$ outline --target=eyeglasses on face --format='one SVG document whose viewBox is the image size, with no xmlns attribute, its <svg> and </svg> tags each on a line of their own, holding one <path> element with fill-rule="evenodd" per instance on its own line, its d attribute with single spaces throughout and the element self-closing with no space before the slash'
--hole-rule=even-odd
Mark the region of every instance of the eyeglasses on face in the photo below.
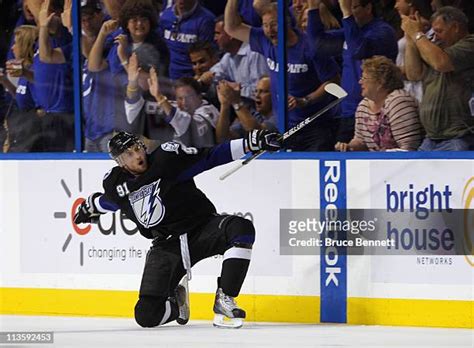
<svg viewBox="0 0 474 348">
<path fill-rule="evenodd" d="M 364 82 L 365 81 L 374 80 L 374 78 L 365 76 L 361 76 L 359 80 L 360 81 Z"/>
</svg>

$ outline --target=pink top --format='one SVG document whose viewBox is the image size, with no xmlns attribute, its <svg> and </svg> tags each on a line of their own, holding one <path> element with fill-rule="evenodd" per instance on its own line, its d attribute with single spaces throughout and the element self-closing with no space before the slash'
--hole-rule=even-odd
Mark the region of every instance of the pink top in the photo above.
<svg viewBox="0 0 474 348">
<path fill-rule="evenodd" d="M 370 151 L 383 151 L 389 149 L 417 150 L 422 140 L 423 129 L 419 119 L 417 100 L 402 89 L 394 91 L 388 95 L 380 112 L 376 113 L 372 112 L 369 107 L 369 101 L 366 97 L 360 102 L 356 111 L 355 134 L 355 138 L 364 142 Z"/>
</svg>

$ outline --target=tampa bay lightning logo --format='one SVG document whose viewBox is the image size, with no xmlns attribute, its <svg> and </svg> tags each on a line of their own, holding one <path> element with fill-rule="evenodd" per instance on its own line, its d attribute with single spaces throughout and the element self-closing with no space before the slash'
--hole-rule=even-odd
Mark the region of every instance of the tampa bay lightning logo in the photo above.
<svg viewBox="0 0 474 348">
<path fill-rule="evenodd" d="M 137 191 L 132 192 L 129 196 L 129 200 L 136 217 L 140 224 L 146 228 L 154 227 L 161 222 L 165 215 L 165 208 L 159 195 L 160 189 L 159 185 L 161 180 L 160 179 L 150 184 L 142 187 Z"/>
<path fill-rule="evenodd" d="M 176 142 L 170 141 L 171 142 L 167 142 L 161 145 L 161 148 L 165 151 L 170 152 L 174 152 L 177 154 L 179 154 L 179 149 L 181 145 L 180 144 Z"/>
</svg>

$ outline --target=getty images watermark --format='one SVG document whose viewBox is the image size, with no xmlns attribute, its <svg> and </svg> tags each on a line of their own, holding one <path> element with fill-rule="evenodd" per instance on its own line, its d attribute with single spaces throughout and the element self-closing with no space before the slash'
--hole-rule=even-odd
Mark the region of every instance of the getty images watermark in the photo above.
<svg viewBox="0 0 474 348">
<path fill-rule="evenodd" d="M 280 254 L 285 255 L 310 255 L 319 254 L 322 249 L 332 247 L 345 247 L 348 255 L 361 255 L 365 254 L 380 255 L 417 255 L 421 254 L 444 255 L 466 255 L 472 251 L 473 229 L 469 226 L 465 226 L 466 216 L 472 212 L 465 210 L 433 211 L 428 214 L 421 214 L 417 211 L 396 212 L 379 209 L 342 209 L 331 211 L 322 211 L 314 209 L 281 209 L 280 214 Z"/>
<path fill-rule="evenodd" d="M 16 344 L 14 345 L 23 344 L 36 344 L 34 343 L 43 344 L 50 344 L 54 343 L 54 332 L 15 332 L 0 332 L 0 344 Z"/>
</svg>

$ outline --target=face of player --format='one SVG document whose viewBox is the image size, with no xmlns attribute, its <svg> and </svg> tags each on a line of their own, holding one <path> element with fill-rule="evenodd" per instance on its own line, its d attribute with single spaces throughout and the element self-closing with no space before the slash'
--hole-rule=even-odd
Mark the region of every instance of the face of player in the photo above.
<svg viewBox="0 0 474 348">
<path fill-rule="evenodd" d="M 232 37 L 227 34 L 224 29 L 224 22 L 221 21 L 216 23 L 215 28 L 214 39 L 218 46 L 220 50 L 225 51 L 227 52 L 229 48 L 232 41 Z"/>
<path fill-rule="evenodd" d="M 437 17 L 432 23 L 432 28 L 435 34 L 435 39 L 438 45 L 442 48 L 446 48 L 451 46 L 456 43 L 459 39 L 458 35 L 459 31 L 458 25 L 454 23 L 446 23 L 441 17 Z"/>
<path fill-rule="evenodd" d="M 189 12 L 195 5 L 197 0 L 175 0 L 175 3 L 178 14 L 181 15 L 184 13 Z"/>
<path fill-rule="evenodd" d="M 150 23 L 149 19 L 145 17 L 141 17 L 137 16 L 129 19 L 128 22 L 127 28 L 134 42 L 143 42 L 150 31 Z"/>
<path fill-rule="evenodd" d="M 365 25 L 370 22 L 373 18 L 372 11 L 372 5 L 368 3 L 365 7 L 360 4 L 360 0 L 353 0 L 352 2 L 352 6 L 351 6 L 354 19 L 359 27 L 361 27 Z"/>
<path fill-rule="evenodd" d="M 182 86 L 177 88 L 175 92 L 176 96 L 176 101 L 179 109 L 187 112 L 191 115 L 193 115 L 195 110 L 201 105 L 202 101 L 201 97 L 192 87 L 188 86 Z"/>
<path fill-rule="evenodd" d="M 407 16 L 411 14 L 411 9 L 412 7 L 408 0 L 396 0 L 395 6 L 394 7 L 398 12 L 400 15 L 404 15 Z"/>
<path fill-rule="evenodd" d="M 264 77 L 257 82 L 255 93 L 255 104 L 256 110 L 260 113 L 264 115 L 270 114 L 272 111 L 272 104 L 270 86 L 270 78 Z"/>
<path fill-rule="evenodd" d="M 190 54 L 190 59 L 192 63 L 192 67 L 194 72 L 197 76 L 200 76 L 205 72 L 209 71 L 212 66 L 216 63 L 216 59 L 211 58 L 207 51 L 201 50 L 203 51 L 199 51 L 191 53 Z"/>
<path fill-rule="evenodd" d="M 273 12 L 269 13 L 267 13 L 263 15 L 262 20 L 262 27 L 265 35 L 272 43 L 275 47 L 278 43 L 278 27 L 277 14 Z"/>
<path fill-rule="evenodd" d="M 148 168 L 147 160 L 145 151 L 143 147 L 139 144 L 135 144 L 123 152 L 118 158 L 118 162 L 120 166 L 129 172 L 134 175 L 139 175 L 144 173 Z"/>
</svg>

